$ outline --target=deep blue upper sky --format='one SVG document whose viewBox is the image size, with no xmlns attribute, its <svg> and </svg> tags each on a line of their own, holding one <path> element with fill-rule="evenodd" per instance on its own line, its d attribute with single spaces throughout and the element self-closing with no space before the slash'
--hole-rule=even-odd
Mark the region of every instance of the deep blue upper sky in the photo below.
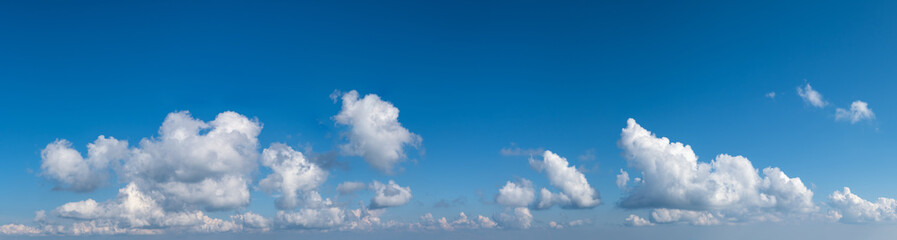
<svg viewBox="0 0 897 240">
<path fill-rule="evenodd" d="M 618 1 L 330 1 L 321 2 L 167 1 L 138 2 L 118 1 L 19 1 L 0 3 L 0 197 L 0 224 L 31 221 L 35 211 L 89 198 L 110 199 L 124 183 L 115 183 L 91 193 L 52 191 L 53 185 L 40 175 L 41 150 L 56 139 L 68 139 L 81 153 L 100 134 L 134 142 L 156 135 L 167 113 L 184 110 L 207 122 L 227 109 L 262 121 L 261 148 L 274 142 L 313 147 L 315 152 L 336 151 L 342 129 L 331 120 L 341 109 L 328 96 L 335 90 L 377 94 L 401 110 L 399 122 L 423 139 L 422 149 L 410 152 L 403 171 L 391 176 L 379 173 L 357 157 L 340 157 L 349 167 L 333 170 L 321 194 L 330 195 L 342 181 L 394 180 L 414 190 L 413 204 L 390 210 L 389 219 L 414 220 L 426 212 L 452 217 L 460 211 L 491 215 L 502 207 L 489 203 L 504 182 L 523 176 L 539 186 L 550 186 L 542 174 L 531 169 L 525 156 L 501 156 L 500 149 L 512 147 L 549 149 L 578 165 L 596 168 L 584 174 L 605 202 L 595 209 L 575 210 L 552 209 L 533 213 L 539 220 L 590 218 L 600 224 L 615 224 L 633 212 L 615 206 L 621 195 L 613 180 L 626 164 L 616 143 L 628 117 L 657 134 L 691 145 L 703 162 L 723 153 L 748 157 L 757 169 L 773 165 L 804 181 L 822 202 L 830 192 L 847 186 L 863 198 L 896 197 L 893 155 L 897 155 L 894 121 L 897 84 L 897 3 L 888 1 L 856 3 L 828 1 L 672 2 Z M 835 121 L 834 107 L 846 108 L 855 100 L 867 101 L 876 119 L 853 124 Z M 810 82 L 832 106 L 823 110 L 809 106 L 797 94 L 796 88 Z M 254 190 L 250 210 L 273 216 L 273 198 Z M 433 208 L 436 201 L 466 198 L 464 206 Z M 593 148 L 595 160 L 578 158 Z M 776 91 L 774 100 L 763 96 Z"/>
</svg>

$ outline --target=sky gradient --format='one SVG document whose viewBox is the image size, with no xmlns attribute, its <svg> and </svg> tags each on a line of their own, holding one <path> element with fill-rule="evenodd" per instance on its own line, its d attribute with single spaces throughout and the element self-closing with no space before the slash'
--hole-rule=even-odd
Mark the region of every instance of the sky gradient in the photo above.
<svg viewBox="0 0 897 240">
<path fill-rule="evenodd" d="M 0 238 L 108 238 L 112 232 L 132 238 L 265 236 L 276 239 L 305 235 L 323 239 L 376 237 L 394 239 L 479 237 L 512 239 L 553 234 L 569 237 L 596 236 L 646 238 L 661 236 L 714 239 L 736 231 L 744 238 L 787 236 L 791 227 L 832 239 L 861 235 L 869 239 L 891 237 L 897 216 L 894 134 L 897 46 L 897 4 L 885 1 L 859 3 L 806 1 L 712 2 L 504 1 L 347 1 L 322 3 L 217 1 L 209 2 L 28 1 L 0 3 L 0 120 Z M 126 199 L 139 199 L 146 212 L 126 211 Z M 89 144 L 106 147 L 91 154 Z M 468 221 L 455 221 L 463 211 Z"/>
</svg>

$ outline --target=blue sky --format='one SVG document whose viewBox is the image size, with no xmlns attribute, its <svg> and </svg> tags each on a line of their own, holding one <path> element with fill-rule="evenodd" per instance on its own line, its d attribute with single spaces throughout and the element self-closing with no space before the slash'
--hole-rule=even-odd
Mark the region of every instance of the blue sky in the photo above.
<svg viewBox="0 0 897 240">
<path fill-rule="evenodd" d="M 35 1 L 0 4 L 0 81 L 0 224 L 35 226 L 35 211 L 43 210 L 60 224 L 84 220 L 54 215 L 58 206 L 87 199 L 107 202 L 129 183 L 116 170 L 100 169 L 112 175 L 99 187 L 83 193 L 53 189 L 59 182 L 43 170 L 41 150 L 58 139 L 65 139 L 86 158 L 88 145 L 102 135 L 126 141 L 135 149 L 142 138 L 161 138 L 159 129 L 168 114 L 184 110 L 200 121 L 212 122 L 220 112 L 232 111 L 262 124 L 255 153 L 281 142 L 308 156 L 333 154 L 340 163 L 316 189 L 322 197 L 334 199 L 346 211 L 370 204 L 376 189 L 343 196 L 335 190 L 341 182 L 394 182 L 410 189 L 413 196 L 406 203 L 385 209 L 380 219 L 414 224 L 426 213 L 452 220 L 462 211 L 471 217 L 481 215 L 499 222 L 492 235 L 510 237 L 521 231 L 546 232 L 550 224 L 588 219 L 588 224 L 566 227 L 567 236 L 607 231 L 626 236 L 641 228 L 623 226 L 631 213 L 649 220 L 653 207 L 625 208 L 619 204 L 635 192 L 622 191 L 615 182 L 622 168 L 635 178 L 641 170 L 626 164 L 645 159 L 630 159 L 618 143 L 630 117 L 653 134 L 692 146 L 699 162 L 710 162 L 719 154 L 744 155 L 763 178 L 763 168 L 778 167 L 791 178 L 798 177 L 810 192 L 820 215 L 840 210 L 829 196 L 846 186 L 861 199 L 894 198 L 895 141 L 892 124 L 896 69 L 897 5 L 887 1 L 859 3 L 805 1 L 724 3 L 714 2 L 525 2 L 477 1 L 283 3 L 215 2 L 96 2 Z M 496 217 L 512 208 L 495 201 L 507 181 L 531 180 L 537 194 L 542 186 L 555 193 L 565 192 L 529 163 L 530 155 L 509 156 L 501 150 L 549 150 L 567 159 L 600 195 L 601 205 L 581 208 L 563 204 L 541 211 L 530 206 L 534 221 L 528 230 L 513 230 Z M 353 125 L 336 122 L 345 100 L 330 98 L 351 91 L 375 95 L 400 110 L 398 123 L 423 141 L 416 147 L 406 144 L 400 150 L 405 156 L 391 175 L 371 166 L 363 154 L 352 154 L 340 148 L 352 140 Z M 253 212 L 270 219 L 276 215 L 275 194 L 266 193 L 258 183 L 273 171 L 259 163 L 258 169 L 247 174 L 251 203 L 203 214 L 226 220 L 233 214 Z M 855 222 L 883 229 L 896 220 L 893 210 L 882 217 L 847 223 L 815 219 L 806 229 L 852 229 Z M 852 122 L 838 117 L 836 108 L 848 110 L 855 101 L 867 103 L 874 115 Z M 715 231 L 720 226 L 696 227 L 687 222 L 656 223 L 650 232 Z M 797 92 L 809 85 L 821 94 L 827 105 L 818 108 Z M 779 222 L 739 220 L 734 229 L 750 229 L 765 224 L 795 224 L 790 216 Z M 310 234 L 327 238 L 314 230 L 274 229 L 271 234 Z M 733 209 L 688 205 L 688 211 L 728 211 Z M 420 236 L 418 231 L 392 231 L 386 236 Z M 445 207 L 433 206 L 442 201 L 458 203 Z M 531 157 L 542 161 L 542 151 Z"/>
</svg>

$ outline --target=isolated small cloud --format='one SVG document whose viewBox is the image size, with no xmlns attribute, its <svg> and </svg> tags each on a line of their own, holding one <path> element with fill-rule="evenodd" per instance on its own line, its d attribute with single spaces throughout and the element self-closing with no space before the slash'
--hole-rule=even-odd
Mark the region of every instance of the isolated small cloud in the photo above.
<svg viewBox="0 0 897 240">
<path fill-rule="evenodd" d="M 339 146 L 344 154 L 363 157 L 371 166 L 385 173 L 392 173 L 395 165 L 407 158 L 404 151 L 406 146 L 416 147 L 422 142 L 421 137 L 404 128 L 398 120 L 400 110 L 391 103 L 383 100 L 375 94 L 369 94 L 360 99 L 357 91 L 353 90 L 342 95 L 342 109 L 333 119 L 339 124 L 349 126 L 347 136 L 349 143 Z"/>
<path fill-rule="evenodd" d="M 633 214 L 629 215 L 625 220 L 625 225 L 628 226 L 636 227 L 645 226 L 651 226 L 655 225 L 648 220 Z"/>
<path fill-rule="evenodd" d="M 836 108 L 836 120 L 843 121 L 849 121 L 853 124 L 863 120 L 870 120 L 875 118 L 875 116 L 871 109 L 869 108 L 867 103 L 862 101 L 857 100 L 852 103 L 849 110 L 841 108 Z"/>
<path fill-rule="evenodd" d="M 776 95 L 776 92 L 768 92 L 770 93 L 766 93 L 765 96 L 766 97 L 771 99 L 775 99 Z"/>
<path fill-rule="evenodd" d="M 516 145 L 518 144 L 511 142 L 511 146 L 500 149 L 500 154 L 503 156 L 529 156 L 540 155 L 545 149 L 539 148 L 522 148 Z"/>
<path fill-rule="evenodd" d="M 828 103 L 823 100 L 823 96 L 817 91 L 812 88 L 808 82 L 802 87 L 798 87 L 797 90 L 798 95 L 806 102 L 814 107 L 821 108 L 825 107 Z"/>
</svg>

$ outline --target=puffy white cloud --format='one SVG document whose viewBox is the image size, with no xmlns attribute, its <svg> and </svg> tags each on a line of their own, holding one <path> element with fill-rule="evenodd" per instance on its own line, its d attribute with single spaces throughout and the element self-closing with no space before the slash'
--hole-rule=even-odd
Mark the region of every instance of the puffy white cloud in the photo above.
<svg viewBox="0 0 897 240">
<path fill-rule="evenodd" d="M 315 190 L 327 180 L 328 172 L 324 170 L 315 164 L 308 161 L 303 154 L 284 144 L 276 143 L 263 151 L 261 158 L 262 165 L 269 167 L 273 172 L 259 182 L 259 186 L 264 190 L 268 192 L 278 192 L 282 195 L 276 199 L 276 206 L 280 209 L 294 209 L 300 205 L 300 199 L 306 206 L 313 205 L 320 205 L 320 201 L 316 201 L 321 198 Z"/>
<path fill-rule="evenodd" d="M 41 152 L 42 164 L 41 163 L 42 175 L 54 180 L 57 184 L 56 188 L 58 189 L 82 192 L 92 191 L 106 182 L 109 176 L 109 164 L 114 161 L 117 161 L 126 157 L 128 153 L 128 145 L 127 141 L 120 141 L 111 137 L 99 136 L 97 140 L 88 145 L 88 156 L 86 159 L 76 150 L 71 147 L 71 143 L 63 139 L 54 141 L 46 146 Z"/>
<path fill-rule="evenodd" d="M 817 91 L 812 88 L 808 82 L 805 86 L 797 88 L 797 92 L 800 97 L 806 102 L 814 107 L 821 108 L 825 107 L 828 103 L 823 100 L 823 96 Z"/>
<path fill-rule="evenodd" d="M 372 166 L 385 173 L 392 173 L 394 166 L 406 158 L 404 151 L 404 146 L 419 146 L 421 138 L 402 126 L 398 121 L 399 109 L 389 102 L 381 100 L 379 96 L 373 94 L 369 94 L 359 99 L 359 93 L 353 90 L 342 95 L 342 109 L 333 119 L 340 124 L 350 126 L 350 130 L 347 134 L 349 142 L 341 147 L 344 154 L 357 156 L 361 156 Z"/>
<path fill-rule="evenodd" d="M 772 99 L 775 99 L 776 95 L 776 93 L 774 92 L 770 92 L 766 94 L 765 93 L 765 97 Z"/>
<path fill-rule="evenodd" d="M 313 209 L 300 209 L 294 212 L 278 211 L 275 217 L 275 223 L 281 228 L 316 229 L 327 229 L 339 227 L 346 221 L 346 216 L 344 210 L 336 207 L 327 207 L 329 208 Z"/>
<path fill-rule="evenodd" d="M 835 212 L 834 217 L 842 222 L 853 223 L 875 222 L 882 221 L 891 221 L 897 219 L 897 200 L 889 198 L 879 197 L 876 202 L 871 202 L 860 197 L 852 193 L 849 188 L 845 187 L 842 191 L 834 191 L 829 197 L 830 205 Z"/>
<path fill-rule="evenodd" d="M 138 148 L 133 149 L 132 154 L 119 170 L 119 177 L 126 181 L 132 182 L 158 199 L 163 199 L 166 208 L 179 209 L 194 207 L 199 207 L 210 210 L 234 209 L 248 205 L 250 174 L 257 169 L 258 155 L 258 136 L 262 128 L 261 123 L 234 112 L 224 112 L 208 123 L 192 118 L 188 112 L 176 112 L 168 115 L 160 128 L 158 138 L 142 139 Z"/>
<path fill-rule="evenodd" d="M 531 227 L 533 221 L 533 217 L 528 208 L 522 207 L 515 208 L 508 208 L 503 212 L 499 213 L 493 217 L 497 222 L 501 226 L 506 228 L 527 229 Z"/>
<path fill-rule="evenodd" d="M 808 189 L 799 178 L 790 178 L 777 168 L 765 168 L 761 177 L 748 159 L 740 156 L 720 155 L 710 163 L 700 162 L 690 146 L 677 142 L 672 142 L 665 137 L 659 138 L 636 123 L 634 119 L 629 119 L 627 127 L 622 130 L 619 145 L 623 150 L 628 166 L 641 172 L 641 176 L 635 185 L 625 189 L 626 195 L 619 204 L 625 208 L 660 208 L 699 210 L 718 210 L 734 215 L 754 219 L 771 219 L 777 214 L 808 214 L 818 209 L 812 201 L 813 192 Z"/>
<path fill-rule="evenodd" d="M 385 184 L 375 181 L 369 186 L 375 193 L 371 200 L 371 208 L 381 208 L 401 206 L 409 202 L 412 196 L 410 187 L 401 187 L 392 180 Z"/>
<path fill-rule="evenodd" d="M 532 182 L 526 179 L 521 179 L 517 182 L 508 181 L 505 186 L 499 189 L 499 193 L 496 197 L 496 202 L 502 205 L 510 207 L 525 207 L 530 205 L 535 199 L 535 194 Z"/>
<path fill-rule="evenodd" d="M 339 184 L 337 187 L 337 191 L 341 194 L 350 194 L 364 189 L 367 188 L 367 184 L 366 184 L 362 182 L 353 182 L 349 181 Z"/>
<path fill-rule="evenodd" d="M 868 108 L 868 104 L 865 102 L 857 100 L 852 103 L 849 110 L 841 108 L 836 108 L 836 120 L 842 120 L 846 121 L 849 120 L 853 124 L 860 121 L 874 119 L 875 116 L 871 109 Z"/>
<path fill-rule="evenodd" d="M 648 220 L 633 214 L 630 215 L 630 216 L 625 219 L 625 225 L 628 226 L 638 227 L 641 226 L 651 226 L 655 225 Z"/>
<path fill-rule="evenodd" d="M 543 161 L 539 161 L 534 159 L 530 159 L 531 165 L 538 170 L 545 172 L 551 185 L 561 189 L 564 196 L 559 198 L 569 198 L 569 205 L 563 207 L 584 208 L 591 208 L 596 206 L 601 203 L 599 194 L 595 189 L 591 187 L 583 173 L 578 170 L 575 166 L 571 166 L 565 158 L 546 150 L 543 154 Z"/>
</svg>

